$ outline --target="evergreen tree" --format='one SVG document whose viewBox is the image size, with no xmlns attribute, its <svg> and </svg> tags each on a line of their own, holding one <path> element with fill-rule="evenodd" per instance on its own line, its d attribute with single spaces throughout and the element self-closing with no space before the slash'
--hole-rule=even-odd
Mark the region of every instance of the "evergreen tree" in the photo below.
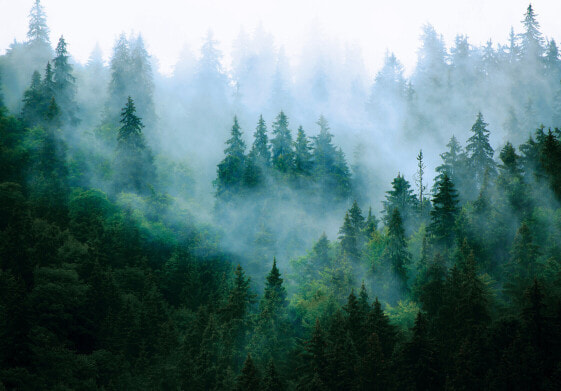
<svg viewBox="0 0 561 391">
<path fill-rule="evenodd" d="M 364 230 L 367 240 L 369 240 L 372 236 L 375 231 L 377 231 L 378 227 L 378 220 L 374 214 L 372 213 L 372 209 L 370 206 L 369 210 L 368 215 L 365 222 Z"/>
<path fill-rule="evenodd" d="M 430 213 L 431 217 L 431 223 L 428 228 L 428 232 L 431 234 L 432 238 L 435 243 L 448 249 L 452 246 L 455 236 L 454 232 L 455 228 L 455 220 L 458 213 L 458 196 L 453 183 L 445 173 L 437 186 L 437 192 L 433 198 L 433 209 Z"/>
<path fill-rule="evenodd" d="M 527 59 L 537 60 L 541 58 L 543 51 L 543 36 L 539 30 L 540 26 L 536 18 L 537 16 L 535 13 L 531 4 L 529 4 L 522 23 L 523 23 L 525 31 L 520 35 L 521 39 L 521 48 L 522 56 Z"/>
<path fill-rule="evenodd" d="M 138 35 L 135 39 L 130 41 L 130 61 L 128 71 L 130 72 L 128 76 L 128 94 L 134 96 L 139 113 L 143 118 L 148 128 L 153 128 L 155 124 L 156 118 L 153 99 L 154 84 L 153 79 L 152 68 L 149 55 L 146 49 L 141 35 Z"/>
<path fill-rule="evenodd" d="M 321 327 L 319 320 L 317 318 L 309 340 L 306 341 L 304 345 L 303 357 L 304 363 L 304 374 L 299 382 L 299 388 L 313 390 L 312 384 L 320 382 L 324 385 L 328 380 L 329 373 L 327 371 L 327 343 L 325 334 Z"/>
<path fill-rule="evenodd" d="M 426 167 L 423 160 L 423 154 L 421 149 L 417 157 L 417 175 L 415 179 L 417 186 L 419 197 L 418 196 L 419 202 L 420 214 L 423 215 L 423 209 L 425 200 L 424 198 L 426 187 L 424 183 L 424 171 Z"/>
<path fill-rule="evenodd" d="M 273 129 L 272 131 L 274 136 L 271 141 L 272 147 L 272 161 L 273 167 L 283 173 L 287 173 L 292 170 L 294 162 L 294 155 L 292 137 L 289 129 L 288 128 L 288 117 L 281 111 L 273 124 Z"/>
<path fill-rule="evenodd" d="M 341 242 L 341 247 L 344 254 L 354 259 L 357 259 L 359 255 L 358 240 L 358 233 L 351 219 L 348 212 L 345 215 L 344 221 L 339 231 L 339 239 Z"/>
<path fill-rule="evenodd" d="M 258 164 L 265 167 L 269 167 L 271 163 L 271 153 L 267 133 L 266 125 L 262 115 L 260 115 L 258 123 L 256 130 L 254 134 L 254 140 L 251 151 L 250 153 L 254 156 Z"/>
<path fill-rule="evenodd" d="M 474 178 L 477 190 L 480 190 L 483 184 L 483 180 L 486 172 L 493 177 L 496 173 L 496 165 L 493 159 L 494 150 L 489 143 L 489 132 L 486 128 L 487 124 L 484 122 L 482 114 L 479 111 L 476 121 L 470 130 L 474 133 L 467 141 L 466 151 L 468 155 L 468 162 Z"/>
<path fill-rule="evenodd" d="M 28 31 L 27 36 L 32 44 L 36 44 L 39 43 L 43 44 L 50 45 L 49 33 L 49 29 L 46 22 L 46 15 L 43 7 L 40 3 L 40 0 L 36 0 L 30 12 L 29 17 L 30 18 Z"/>
<path fill-rule="evenodd" d="M 224 151 L 225 155 L 224 159 L 219 163 L 217 179 L 215 183 L 218 196 L 226 199 L 236 192 L 240 190 L 244 174 L 246 158 L 245 153 L 245 144 L 242 138 L 242 134 L 238 122 L 237 117 L 234 117 L 234 122 L 231 131 L 231 137 L 226 141 L 227 147 Z"/>
<path fill-rule="evenodd" d="M 387 243 L 384 255 L 384 257 L 392 273 L 400 285 L 400 289 L 404 292 L 407 291 L 407 266 L 409 265 L 411 256 L 407 248 L 407 244 L 405 238 L 405 233 L 399 210 L 396 207 L 393 211 L 388 224 L 388 232 Z"/>
<path fill-rule="evenodd" d="M 533 236 L 527 224 L 523 222 L 516 234 L 511 252 L 511 258 L 509 262 L 506 266 L 506 271 L 507 281 L 505 282 L 504 289 L 507 294 L 517 305 L 522 305 L 524 298 L 524 292 L 536 275 L 537 269 L 538 246 L 534 244 Z"/>
<path fill-rule="evenodd" d="M 398 210 L 404 224 L 409 225 L 413 223 L 416 216 L 418 200 L 409 183 L 399 172 L 398 175 L 392 182 L 392 189 L 386 193 L 386 199 L 383 203 L 384 211 L 384 223 L 388 225 L 393 213 L 394 209 Z"/>
<path fill-rule="evenodd" d="M 155 178 L 155 170 L 153 164 L 153 158 L 149 149 L 145 144 L 142 130 L 144 126 L 141 119 L 136 114 L 136 108 L 132 98 L 128 97 L 127 102 L 121 113 L 120 127 L 117 138 L 116 170 L 115 187 L 117 191 L 135 191 L 141 193 L 145 193 L 149 190 L 151 185 Z"/>
<path fill-rule="evenodd" d="M 343 152 L 332 144 L 333 135 L 329 131 L 329 125 L 326 119 L 321 115 L 317 123 L 320 128 L 319 134 L 313 138 L 313 151 L 312 155 L 313 161 L 313 176 L 320 185 L 323 191 L 328 194 L 335 194 L 341 198 L 346 198 L 350 193 L 350 172 L 345 159 Z"/>
<path fill-rule="evenodd" d="M 442 164 L 436 168 L 437 175 L 435 179 L 435 184 L 439 183 L 443 175 L 446 174 L 451 179 L 453 183 L 459 183 L 463 175 L 465 170 L 463 170 L 466 160 L 466 156 L 456 138 L 452 136 L 447 146 L 449 150 L 441 154 Z"/>
<path fill-rule="evenodd" d="M 21 114 L 21 118 L 26 122 L 32 124 L 39 122 L 43 117 L 46 109 L 40 73 L 35 71 L 32 76 L 31 83 L 27 90 L 24 92 L 22 113 Z"/>
<path fill-rule="evenodd" d="M 295 172 L 302 175 L 310 175 L 312 167 L 312 156 L 310 152 L 312 148 L 309 144 L 309 141 L 301 125 L 298 129 L 298 133 L 297 138 L 294 144 L 295 154 L 295 160 L 294 164 Z"/>
<path fill-rule="evenodd" d="M 257 391 L 261 390 L 261 382 L 258 370 L 253 362 L 252 358 L 250 354 L 248 354 L 243 366 L 242 370 L 237 380 L 236 387 L 236 391 Z"/>
<path fill-rule="evenodd" d="M 263 391 L 281 391 L 285 389 L 282 383 L 280 376 L 275 367 L 274 362 L 270 360 L 265 372 L 263 380 L 263 385 L 261 389 Z"/>
<path fill-rule="evenodd" d="M 69 63 L 69 56 L 66 47 L 66 43 L 63 36 L 61 36 L 56 48 L 56 56 L 54 59 L 54 69 L 53 73 L 54 91 L 56 99 L 62 110 L 63 119 L 73 125 L 77 124 L 76 111 L 77 111 L 75 99 L 76 90 L 75 83 L 75 78 L 72 74 L 72 67 Z"/>
<path fill-rule="evenodd" d="M 113 54 L 110 61 L 110 70 L 111 76 L 108 88 L 108 99 L 105 110 L 106 122 L 117 123 L 119 114 L 115 108 L 123 101 L 127 99 L 128 93 L 131 59 L 129 43 L 124 33 L 117 39 L 113 48 Z"/>
</svg>

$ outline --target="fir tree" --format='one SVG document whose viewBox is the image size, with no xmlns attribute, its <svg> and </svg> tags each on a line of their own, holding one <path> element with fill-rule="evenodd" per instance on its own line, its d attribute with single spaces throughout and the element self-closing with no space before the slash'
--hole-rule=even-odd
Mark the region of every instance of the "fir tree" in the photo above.
<svg viewBox="0 0 561 391">
<path fill-rule="evenodd" d="M 372 209 L 370 206 L 368 213 L 368 215 L 365 222 L 364 231 L 367 238 L 369 240 L 372 236 L 375 231 L 377 231 L 379 222 L 375 215 L 372 213 Z"/>
<path fill-rule="evenodd" d="M 53 80 L 54 84 L 54 91 L 57 102 L 61 105 L 64 119 L 74 126 L 77 122 L 76 113 L 77 109 L 75 99 L 76 90 L 75 83 L 75 78 L 72 74 L 72 67 L 69 63 L 69 56 L 66 47 L 66 43 L 63 36 L 61 36 L 56 48 L 56 56 L 54 60 Z"/>
<path fill-rule="evenodd" d="M 468 156 L 468 162 L 474 178 L 477 190 L 480 190 L 483 184 L 483 180 L 486 172 L 493 177 L 496 172 L 496 165 L 493 159 L 494 150 L 489 143 L 489 132 L 486 128 L 487 124 L 484 122 L 482 114 L 478 113 L 476 122 L 474 124 L 471 129 L 473 135 L 468 139 L 466 149 Z"/>
<path fill-rule="evenodd" d="M 298 129 L 297 139 L 294 144 L 295 156 L 294 168 L 296 173 L 303 175 L 310 175 L 312 167 L 312 156 L 310 152 L 312 148 L 309 144 L 309 141 L 301 125 Z"/>
<path fill-rule="evenodd" d="M 424 183 L 424 171 L 426 167 L 423 160 L 423 154 L 421 149 L 417 157 L 417 175 L 415 179 L 417 186 L 419 197 L 418 196 L 419 202 L 420 214 L 423 215 L 423 211 L 424 203 L 425 202 L 424 198 L 426 187 Z"/>
<path fill-rule="evenodd" d="M 115 186 L 117 191 L 135 191 L 141 193 L 146 193 L 150 188 L 151 184 L 155 178 L 155 170 L 153 164 L 153 158 L 150 151 L 145 144 L 142 130 L 144 126 L 141 119 L 136 114 L 136 108 L 134 102 L 131 97 L 128 97 L 127 103 L 121 112 L 121 126 L 118 133 L 117 140 L 116 171 Z"/>
<path fill-rule="evenodd" d="M 292 170 L 294 162 L 294 155 L 292 137 L 289 129 L 288 128 L 288 117 L 281 111 L 273 124 L 273 129 L 272 131 L 274 136 L 271 141 L 272 147 L 272 161 L 273 167 L 283 173 L 287 173 Z"/>
<path fill-rule="evenodd" d="M 445 173 L 437 186 L 437 192 L 433 199 L 433 209 L 430 213 L 431 217 L 431 223 L 428 228 L 428 232 L 430 233 L 434 243 L 443 246 L 448 249 L 452 246 L 454 239 L 455 220 L 458 213 L 458 196 L 453 183 Z"/>
<path fill-rule="evenodd" d="M 409 224 L 413 223 L 416 216 L 418 201 L 409 183 L 399 172 L 398 175 L 392 182 L 392 189 L 386 193 L 386 199 L 383 203 L 384 211 L 384 223 L 388 225 L 393 213 L 394 209 L 397 209 L 404 224 Z"/>
<path fill-rule="evenodd" d="M 539 30 L 540 26 L 536 18 L 537 16 L 535 13 L 531 4 L 529 5 L 522 21 L 525 31 L 520 35 L 521 39 L 521 51 L 523 56 L 528 59 L 537 60 L 542 57 L 543 49 L 543 36 Z"/>
<path fill-rule="evenodd" d="M 224 151 L 225 155 L 224 159 L 219 163 L 217 179 L 215 185 L 217 189 L 217 196 L 226 198 L 230 197 L 232 193 L 239 191 L 241 186 L 244 174 L 246 158 L 245 153 L 245 144 L 242 138 L 242 134 L 238 122 L 237 117 L 234 117 L 234 122 L 231 131 L 231 137 L 226 141 L 227 147 Z"/>
<path fill-rule="evenodd" d="M 43 7 L 40 3 L 40 0 L 36 0 L 30 12 L 29 17 L 30 18 L 28 31 L 27 36 L 32 44 L 40 43 L 50 45 L 49 33 L 49 29 L 46 22 L 46 15 Z"/>
<path fill-rule="evenodd" d="M 241 373 L 238 377 L 235 390 L 238 391 L 261 391 L 261 382 L 258 370 L 253 362 L 252 358 L 250 354 L 248 354 L 243 366 Z"/>
<path fill-rule="evenodd" d="M 392 273 L 400 285 L 402 291 L 407 291 L 407 267 L 410 262 L 410 253 L 408 252 L 403 225 L 400 214 L 397 208 L 393 210 L 393 211 L 388 224 L 388 237 L 384 257 Z"/>
<path fill-rule="evenodd" d="M 357 232 L 350 217 L 348 211 L 345 215 L 344 221 L 339 231 L 339 239 L 341 242 L 341 247 L 344 254 L 354 259 L 356 259 L 359 255 Z"/>
<path fill-rule="evenodd" d="M 261 114 L 259 118 L 258 124 L 254 133 L 254 140 L 250 154 L 251 153 L 255 158 L 257 163 L 265 167 L 269 167 L 271 163 L 271 154 L 270 147 L 267 134 L 267 130 L 265 122 Z"/>
<path fill-rule="evenodd" d="M 270 360 L 265 372 L 263 380 L 263 385 L 261 389 L 263 391 L 281 391 L 285 389 L 283 385 L 279 374 L 277 371 L 273 361 Z"/>
</svg>

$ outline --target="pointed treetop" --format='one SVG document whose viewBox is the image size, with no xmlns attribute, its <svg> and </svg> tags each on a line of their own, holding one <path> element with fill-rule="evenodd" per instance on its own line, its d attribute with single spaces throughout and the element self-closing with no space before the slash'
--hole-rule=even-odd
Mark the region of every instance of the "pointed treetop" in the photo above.
<svg viewBox="0 0 561 391">
<path fill-rule="evenodd" d="M 40 0 L 36 0 L 30 11 L 29 16 L 29 27 L 28 31 L 27 36 L 32 43 L 41 42 L 41 43 L 50 44 L 49 33 L 49 29 L 46 22 L 46 15 L 43 7 L 40 3 Z"/>
</svg>

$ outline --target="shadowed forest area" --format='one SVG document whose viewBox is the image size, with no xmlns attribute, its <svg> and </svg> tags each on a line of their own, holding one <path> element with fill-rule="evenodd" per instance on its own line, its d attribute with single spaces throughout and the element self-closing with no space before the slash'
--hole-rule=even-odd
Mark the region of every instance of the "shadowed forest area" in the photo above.
<svg viewBox="0 0 561 391">
<path fill-rule="evenodd" d="M 460 34 L 449 49 L 431 24 L 423 26 L 417 64 L 409 78 L 391 51 L 373 80 L 368 78 L 358 51 L 312 37 L 297 65 L 291 62 L 263 26 L 236 38 L 228 67 L 210 31 L 196 54 L 185 47 L 172 75 L 161 75 L 140 34 L 119 35 L 107 63 L 97 46 L 85 65 L 73 60 L 70 50 L 80 42 L 50 41 L 47 13 L 39 0 L 31 2 L 27 40 L 11 44 L 0 58 L 0 390 L 560 390 L 561 384 L 561 62 L 555 39 L 543 37 L 534 8 L 521 9 L 522 23 L 510 31 L 507 42 L 475 46 Z"/>
</svg>

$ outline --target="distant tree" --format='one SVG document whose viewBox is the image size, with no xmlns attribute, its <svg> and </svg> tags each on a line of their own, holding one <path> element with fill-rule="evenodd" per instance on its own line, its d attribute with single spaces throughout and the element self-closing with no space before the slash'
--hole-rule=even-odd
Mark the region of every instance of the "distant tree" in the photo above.
<svg viewBox="0 0 561 391">
<path fill-rule="evenodd" d="M 301 175 L 310 175 L 312 168 L 312 156 L 311 152 L 312 148 L 309 144 L 309 141 L 302 127 L 300 125 L 298 132 L 296 140 L 294 144 L 294 148 L 295 158 L 294 166 L 295 172 Z"/>
<path fill-rule="evenodd" d="M 534 242 L 532 233 L 526 223 L 522 223 L 515 236 L 511 252 L 511 257 L 509 261 L 505 266 L 507 280 L 504 285 L 504 289 L 510 299 L 520 307 L 524 300 L 524 293 L 526 289 L 531 283 L 536 276 L 537 272 L 537 259 L 539 254 L 538 247 Z"/>
<path fill-rule="evenodd" d="M 242 134 L 238 122 L 237 117 L 234 117 L 234 122 L 231 131 L 231 137 L 226 141 L 227 147 L 224 151 L 225 155 L 224 159 L 218 164 L 218 174 L 215 184 L 218 196 L 228 198 L 234 193 L 240 190 L 243 178 L 246 158 L 245 153 L 245 144 L 242 138 Z"/>
<path fill-rule="evenodd" d="M 237 380 L 236 387 L 236 391 L 257 391 L 261 390 L 261 382 L 259 373 L 254 363 L 250 354 L 248 354 L 243 366 L 242 370 Z"/>
<path fill-rule="evenodd" d="M 424 171 L 426 167 L 423 160 L 423 154 L 421 149 L 417 157 L 417 171 L 415 181 L 416 182 L 419 196 L 419 204 L 420 214 L 423 215 L 423 209 L 425 200 L 424 198 L 426 187 L 424 183 Z"/>
<path fill-rule="evenodd" d="M 437 191 L 433 199 L 433 208 L 430 212 L 431 220 L 428 230 L 434 243 L 444 247 L 446 249 L 450 249 L 454 241 L 455 220 L 458 213 L 458 196 L 453 183 L 445 173 L 437 185 Z"/>
<path fill-rule="evenodd" d="M 156 119 L 153 97 L 154 86 L 152 68 L 150 57 L 145 47 L 143 37 L 139 34 L 135 39 L 131 40 L 130 45 L 130 57 L 128 81 L 129 85 L 128 90 L 128 94 L 134 96 L 139 113 L 143 118 L 147 127 L 153 129 Z"/>
<path fill-rule="evenodd" d="M 285 388 L 281 380 L 280 374 L 277 371 L 273 361 L 270 360 L 265 372 L 263 379 L 263 384 L 261 390 L 264 391 L 281 391 L 285 389 Z"/>
<path fill-rule="evenodd" d="M 398 173 L 398 175 L 392 182 L 392 189 L 386 193 L 386 199 L 383 203 L 384 211 L 384 223 L 388 225 L 393 213 L 394 208 L 398 210 L 401 218 L 404 225 L 409 225 L 413 223 L 417 214 L 418 206 L 418 200 L 412 189 L 410 184 L 404 177 L 404 176 Z"/>
<path fill-rule="evenodd" d="M 21 117 L 25 122 L 34 123 L 42 119 L 46 110 L 41 78 L 39 72 L 35 71 L 32 76 L 31 83 L 27 90 L 24 92 L 22 114 L 21 112 Z"/>
<path fill-rule="evenodd" d="M 30 11 L 29 18 L 30 18 L 28 31 L 27 36 L 32 44 L 36 44 L 38 43 L 50 45 L 49 33 L 49 29 L 46 22 L 46 15 L 44 9 L 39 0 L 35 0 L 34 4 Z"/>
<path fill-rule="evenodd" d="M 378 229 L 378 224 L 379 222 L 375 215 L 372 213 L 372 209 L 370 206 L 368 213 L 368 215 L 365 222 L 364 231 L 367 238 L 367 240 L 371 238 L 373 233 Z"/>
<path fill-rule="evenodd" d="M 537 16 L 535 13 L 531 4 L 529 4 L 522 22 L 525 30 L 520 36 L 521 40 L 521 51 L 523 58 L 537 60 L 541 58 L 543 51 L 543 37 L 539 29 L 540 28 L 539 23 L 536 18 Z"/>
<path fill-rule="evenodd" d="M 388 232 L 386 248 L 384 252 L 384 258 L 390 270 L 400 285 L 400 289 L 404 292 L 408 290 L 407 283 L 407 267 L 410 262 L 411 256 L 407 248 L 407 244 L 405 238 L 405 233 L 399 210 L 395 207 L 388 223 Z"/>
<path fill-rule="evenodd" d="M 313 151 L 312 155 L 313 161 L 313 176 L 327 194 L 335 194 L 341 198 L 346 198 L 350 193 L 350 172 L 345 159 L 343 152 L 335 147 L 332 142 L 333 135 L 329 131 L 330 129 L 327 120 L 322 115 L 317 123 L 320 128 L 319 134 L 313 138 Z"/>
<path fill-rule="evenodd" d="M 250 153 L 255 157 L 257 164 L 261 165 L 265 167 L 269 167 L 271 163 L 271 154 L 266 125 L 262 115 L 260 115 L 257 127 L 254 133 L 254 141 Z"/>
<path fill-rule="evenodd" d="M 55 97 L 61 108 L 63 121 L 67 122 L 72 125 L 76 125 L 78 121 L 76 116 L 77 112 L 77 108 L 75 98 L 76 93 L 75 78 L 72 74 L 72 66 L 69 62 L 69 57 L 66 46 L 66 43 L 63 36 L 61 36 L 56 48 L 56 56 L 54 59 L 54 68 L 53 72 L 54 90 Z"/>
<path fill-rule="evenodd" d="M 117 39 L 113 48 L 113 54 L 110 61 L 110 68 L 111 76 L 108 88 L 109 93 L 108 100 L 106 104 L 106 120 L 115 123 L 118 121 L 119 112 L 115 108 L 123 101 L 127 99 L 129 82 L 131 57 L 129 43 L 125 34 L 123 33 Z"/>
<path fill-rule="evenodd" d="M 468 139 L 466 149 L 468 156 L 468 162 L 474 178 L 477 190 L 481 189 L 486 172 L 491 176 L 496 175 L 496 165 L 493 159 L 494 150 L 489 143 L 489 130 L 486 129 L 487 124 L 484 122 L 482 114 L 478 113 L 476 121 L 470 130 L 474 134 Z"/>
<path fill-rule="evenodd" d="M 287 173 L 292 170 L 294 163 L 294 155 L 292 138 L 290 130 L 288 128 L 288 117 L 281 111 L 276 118 L 275 122 L 273 124 L 272 132 L 274 136 L 271 141 L 272 147 L 272 159 L 273 167 L 283 173 Z"/>
<path fill-rule="evenodd" d="M 117 191 L 133 191 L 141 193 L 148 192 L 155 179 L 155 170 L 153 164 L 153 158 L 149 149 L 145 144 L 144 138 L 142 132 L 144 126 L 140 117 L 136 116 L 136 108 L 132 98 L 128 97 L 127 102 L 121 113 L 121 126 L 118 133 L 117 140 L 115 187 Z"/>
</svg>

